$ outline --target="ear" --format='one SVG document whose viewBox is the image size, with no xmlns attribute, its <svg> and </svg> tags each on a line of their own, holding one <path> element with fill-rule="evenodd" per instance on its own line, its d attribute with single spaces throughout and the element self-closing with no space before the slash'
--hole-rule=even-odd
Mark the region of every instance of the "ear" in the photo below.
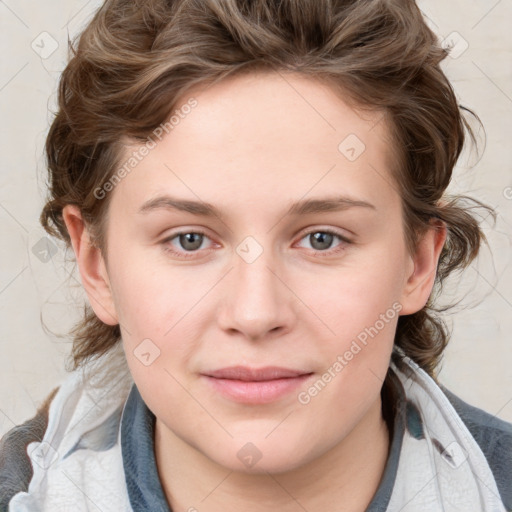
<svg viewBox="0 0 512 512">
<path fill-rule="evenodd" d="M 412 272 L 408 275 L 402 294 L 401 303 L 403 307 L 399 314 L 403 315 L 412 314 L 422 309 L 427 302 L 432 290 L 435 280 L 439 258 L 447 236 L 447 229 L 445 223 L 439 220 L 435 220 L 418 242 L 418 246 L 415 254 L 411 258 L 411 262 Z"/>
<path fill-rule="evenodd" d="M 113 297 L 104 259 L 99 248 L 92 243 L 89 231 L 83 220 L 80 210 L 75 205 L 66 205 L 63 209 L 63 218 L 69 234 L 84 288 L 87 294 L 90 303 L 95 313 L 102 322 L 109 325 L 119 324 L 114 305 Z"/>
</svg>

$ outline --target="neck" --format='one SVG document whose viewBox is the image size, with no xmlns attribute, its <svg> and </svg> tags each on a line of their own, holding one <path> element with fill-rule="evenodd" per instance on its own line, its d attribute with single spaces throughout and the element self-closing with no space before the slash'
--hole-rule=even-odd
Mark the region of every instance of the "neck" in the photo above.
<svg viewBox="0 0 512 512">
<path fill-rule="evenodd" d="M 233 471 L 217 464 L 178 437 L 157 419 L 155 430 L 155 455 L 159 476 L 168 502 L 173 511 L 184 511 L 233 512 L 241 509 L 251 512 L 260 512 L 276 509 L 286 512 L 294 512 L 301 509 L 311 511 L 357 512 L 366 510 L 379 485 L 387 461 L 389 446 L 389 433 L 381 411 L 380 395 L 368 412 L 350 433 L 339 443 L 326 453 L 307 464 L 288 472 L 276 474 L 251 474 Z"/>
</svg>

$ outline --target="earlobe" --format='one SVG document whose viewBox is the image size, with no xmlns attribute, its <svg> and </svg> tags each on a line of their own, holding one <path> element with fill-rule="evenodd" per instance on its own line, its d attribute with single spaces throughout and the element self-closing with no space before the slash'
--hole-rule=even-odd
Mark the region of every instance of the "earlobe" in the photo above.
<svg viewBox="0 0 512 512">
<path fill-rule="evenodd" d="M 437 219 L 419 241 L 415 255 L 412 257 L 413 267 L 413 271 L 407 278 L 403 291 L 401 303 L 403 307 L 401 311 L 401 315 L 405 315 L 412 314 L 422 309 L 428 301 L 433 288 L 437 272 L 437 266 L 442 249 L 446 240 L 447 230 L 445 223 Z"/>
<path fill-rule="evenodd" d="M 109 325 L 115 325 L 119 323 L 115 307 L 111 288 L 104 259 L 99 248 L 92 243 L 89 231 L 83 220 L 80 210 L 75 205 L 66 205 L 63 209 L 63 218 L 69 234 L 84 288 L 87 294 L 90 303 L 95 313 L 102 322 Z"/>
</svg>

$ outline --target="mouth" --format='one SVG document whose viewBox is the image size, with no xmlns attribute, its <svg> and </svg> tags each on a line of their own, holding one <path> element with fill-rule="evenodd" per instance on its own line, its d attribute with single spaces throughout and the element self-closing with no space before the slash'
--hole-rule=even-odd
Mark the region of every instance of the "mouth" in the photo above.
<svg viewBox="0 0 512 512">
<path fill-rule="evenodd" d="M 274 402 L 288 395 L 312 376 L 312 372 L 279 367 L 252 368 L 240 366 L 234 366 L 204 373 L 202 376 L 209 386 L 226 398 L 236 402 L 250 404 L 262 404 Z"/>
</svg>

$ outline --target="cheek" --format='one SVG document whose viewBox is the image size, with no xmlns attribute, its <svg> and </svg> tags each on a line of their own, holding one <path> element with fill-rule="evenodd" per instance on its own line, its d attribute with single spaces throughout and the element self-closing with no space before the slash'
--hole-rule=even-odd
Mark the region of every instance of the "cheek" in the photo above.
<svg viewBox="0 0 512 512">
<path fill-rule="evenodd" d="M 111 281 L 116 309 L 121 322 L 129 332 L 136 331 L 138 335 L 162 337 L 186 314 L 199 290 L 195 290 L 187 280 L 186 276 L 178 269 L 172 269 L 168 266 L 148 261 L 141 252 L 128 251 L 111 264 L 113 269 Z"/>
<path fill-rule="evenodd" d="M 201 287 L 191 286 L 189 281 L 178 271 L 170 272 L 169 268 L 156 268 L 150 265 L 138 264 L 126 254 L 115 268 L 111 281 L 116 309 L 120 323 L 124 348 L 128 364 L 135 380 L 154 382 L 158 388 L 158 379 L 168 379 L 169 375 L 165 373 L 165 369 L 174 373 L 174 368 L 185 367 L 195 348 L 195 340 L 201 339 L 193 330 L 199 323 L 190 319 L 197 319 L 198 312 L 197 303 L 205 292 Z"/>
<path fill-rule="evenodd" d="M 318 378 L 307 387 L 300 390 L 298 398 L 300 403 L 321 415 L 326 410 L 330 411 L 331 421 L 323 434 L 336 436 L 340 424 L 348 428 L 361 418 L 378 396 L 388 370 L 398 320 L 401 307 L 399 302 L 390 303 L 382 300 L 381 307 L 374 308 L 375 313 L 361 303 L 340 313 L 338 322 L 335 326 L 338 335 L 334 338 L 326 338 L 326 343 L 318 347 L 322 354 L 324 366 L 318 373 Z"/>
<path fill-rule="evenodd" d="M 314 294 L 309 293 L 310 304 L 315 304 L 314 309 L 329 327 L 331 335 L 323 335 L 323 342 L 317 345 L 329 373 L 325 378 L 331 380 L 327 386 L 331 391 L 324 394 L 323 400 L 335 399 L 334 389 L 341 393 L 345 389 L 354 394 L 353 399 L 361 399 L 365 386 L 378 385 L 385 377 L 395 337 L 396 327 L 402 306 L 400 302 L 403 271 L 403 259 L 398 251 L 389 250 L 385 244 L 353 260 L 353 264 L 341 269 L 322 291 L 317 290 Z"/>
<path fill-rule="evenodd" d="M 389 258 L 384 257 L 381 251 L 378 255 L 362 256 L 356 264 L 346 268 L 342 268 L 327 284 L 322 290 L 317 290 L 312 296 L 310 291 L 311 304 L 315 304 L 315 309 L 321 317 L 328 313 L 329 323 L 336 335 L 349 336 L 356 336 L 361 330 L 374 324 L 384 314 L 389 311 L 389 317 L 393 319 L 401 296 L 403 275 L 402 261 L 397 254 Z"/>
</svg>

